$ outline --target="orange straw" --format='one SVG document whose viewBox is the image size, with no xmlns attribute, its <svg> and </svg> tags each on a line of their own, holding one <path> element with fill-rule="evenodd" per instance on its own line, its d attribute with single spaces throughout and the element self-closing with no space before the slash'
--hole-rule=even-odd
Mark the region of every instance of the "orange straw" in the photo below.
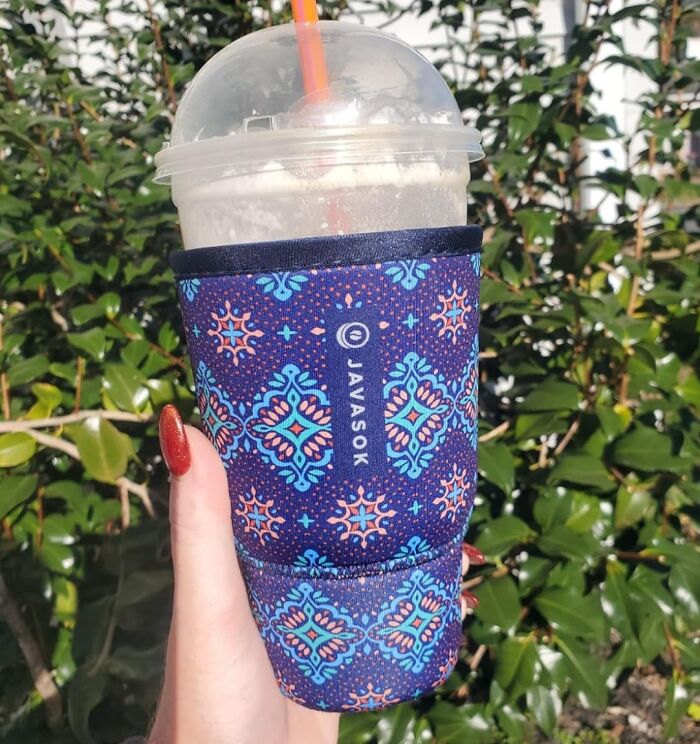
<svg viewBox="0 0 700 744">
<path fill-rule="evenodd" d="M 329 85 L 325 57 L 322 40 L 317 26 L 318 14 L 315 0 L 291 0 L 293 17 L 296 25 L 298 49 L 302 74 L 306 95 L 317 101 L 326 100 L 329 96 Z"/>
</svg>

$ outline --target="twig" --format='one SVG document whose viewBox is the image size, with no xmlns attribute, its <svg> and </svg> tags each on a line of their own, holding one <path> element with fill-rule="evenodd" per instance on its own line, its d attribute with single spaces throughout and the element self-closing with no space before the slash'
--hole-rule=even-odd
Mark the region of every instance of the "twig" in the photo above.
<svg viewBox="0 0 700 744">
<path fill-rule="evenodd" d="M 487 442 L 498 437 L 503 434 L 509 429 L 510 425 L 510 421 L 506 420 L 496 427 L 483 435 L 479 436 L 478 441 L 481 442 Z"/>
<path fill-rule="evenodd" d="M 82 393 L 82 379 L 84 374 L 85 364 L 84 358 L 78 354 L 76 365 L 76 375 L 75 390 L 74 411 L 77 412 L 80 408 Z"/>
<path fill-rule="evenodd" d="M 76 460 L 82 461 L 77 446 L 59 437 L 46 434 L 33 430 L 28 430 L 27 433 L 43 446 L 61 451 Z M 116 480 L 116 485 L 125 489 L 139 498 L 142 502 L 149 516 L 154 517 L 155 515 L 153 504 L 145 484 L 139 484 L 123 476 Z"/>
<path fill-rule="evenodd" d="M 541 438 L 541 445 L 539 449 L 538 460 L 538 467 L 541 469 L 547 469 L 549 448 L 548 445 L 548 438 L 546 435 Z"/>
<path fill-rule="evenodd" d="M 162 73 L 166 84 L 168 101 L 173 110 L 177 107 L 177 97 L 175 91 L 174 84 L 165 53 L 165 49 L 162 38 L 160 26 L 155 16 L 151 0 L 146 0 L 149 20 L 154 37 L 155 45 L 161 59 Z"/>
<path fill-rule="evenodd" d="M 117 489 L 120 501 L 121 513 L 121 519 L 122 529 L 126 529 L 130 523 L 130 512 L 129 493 L 124 484 L 118 484 Z"/>
<path fill-rule="evenodd" d="M 72 103 L 68 101 L 65 101 L 65 105 L 69 121 L 71 125 L 75 139 L 78 144 L 82 156 L 87 165 L 91 165 L 93 161 L 88 147 L 74 113 Z"/>
<path fill-rule="evenodd" d="M 147 488 L 145 484 L 138 484 L 123 476 L 116 480 L 117 486 L 125 489 L 139 498 L 142 502 L 146 510 L 150 517 L 155 517 L 155 510 Z"/>
<path fill-rule="evenodd" d="M 616 550 L 615 554 L 618 559 L 623 560 L 641 562 L 663 563 L 663 557 L 651 554 L 646 554 L 642 552 Z"/>
<path fill-rule="evenodd" d="M 554 456 L 557 457 L 561 455 L 573 438 L 580 427 L 581 419 L 581 413 L 579 413 L 572 423 L 559 444 L 557 446 L 554 451 Z"/>
<path fill-rule="evenodd" d="M 91 117 L 94 121 L 98 122 L 98 123 L 102 121 L 102 117 L 91 104 L 84 100 L 80 100 L 80 105 Z"/>
<path fill-rule="evenodd" d="M 2 398 L 2 409 L 4 419 L 9 419 L 11 415 L 9 385 L 9 383 L 6 372 L 2 372 L 0 375 L 0 386 Z M 3 338 L 3 320 L 1 315 L 0 318 L 0 351 L 2 351 L 4 343 Z"/>
<path fill-rule="evenodd" d="M 80 410 L 70 414 L 39 419 L 15 420 L 0 422 L 0 433 L 23 431 L 28 431 L 35 429 L 57 427 L 79 422 L 91 418 L 101 418 L 113 421 L 140 423 L 149 422 L 155 420 L 150 414 L 140 414 L 121 411 L 112 411 L 100 409 L 94 410 Z"/>
<path fill-rule="evenodd" d="M 670 249 L 655 251 L 653 251 L 649 254 L 651 259 L 655 261 L 663 261 L 692 255 L 700 251 L 700 239 L 689 244 L 683 249 Z"/>
<path fill-rule="evenodd" d="M 37 643 L 21 615 L 14 599 L 10 593 L 3 576 L 0 571 L 0 616 L 10 629 L 20 648 L 34 683 L 36 689 L 44 702 L 46 713 L 47 724 L 52 731 L 59 728 L 62 722 L 63 714 L 63 704 L 60 692 L 49 670 L 43 660 Z"/>
<path fill-rule="evenodd" d="M 469 663 L 470 670 L 473 672 L 477 669 L 481 662 L 488 648 L 486 644 L 481 644 L 477 649 Z"/>
<path fill-rule="evenodd" d="M 673 668 L 677 675 L 682 675 L 683 671 L 682 664 L 677 650 L 675 647 L 675 642 L 667 623 L 664 620 L 663 626 L 664 634 L 666 638 L 667 646 L 672 662 Z"/>
<path fill-rule="evenodd" d="M 635 259 L 639 262 L 641 262 L 643 255 L 644 229 L 643 220 L 646 209 L 646 204 L 642 203 L 637 210 L 637 215 L 635 235 Z M 633 315 L 636 307 L 638 297 L 640 280 L 640 274 L 638 270 L 633 276 L 630 294 L 626 312 L 628 316 Z"/>
</svg>

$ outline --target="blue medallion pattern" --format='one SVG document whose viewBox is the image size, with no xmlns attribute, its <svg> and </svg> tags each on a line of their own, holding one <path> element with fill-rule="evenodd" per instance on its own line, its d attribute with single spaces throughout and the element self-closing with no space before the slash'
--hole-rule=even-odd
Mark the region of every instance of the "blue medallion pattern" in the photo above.
<svg viewBox="0 0 700 744">
<path fill-rule="evenodd" d="M 472 449 L 476 450 L 478 441 L 478 362 L 479 346 L 478 337 L 475 336 L 470 347 L 470 353 L 468 363 L 464 368 L 460 378 L 453 383 L 454 392 L 455 410 L 456 419 L 455 424 L 463 429 L 467 435 Z"/>
<path fill-rule="evenodd" d="M 341 665 L 351 661 L 355 651 L 355 646 L 365 637 L 362 629 L 356 626 L 346 610 L 335 608 L 324 594 L 308 583 L 301 583 L 288 594 L 285 602 L 279 605 L 270 621 L 270 627 L 286 654 L 295 660 L 302 672 L 319 686 L 333 677 Z"/>
<path fill-rule="evenodd" d="M 417 479 L 433 458 L 435 448 L 444 441 L 453 404 L 442 375 L 435 374 L 428 362 L 411 351 L 389 374 L 389 379 L 384 388 L 386 429 L 387 437 L 386 452 L 394 467 L 411 479 Z"/>
<path fill-rule="evenodd" d="M 384 603 L 377 624 L 370 631 L 369 636 L 377 642 L 383 655 L 398 660 L 401 668 L 408 672 L 421 673 L 433 654 L 435 647 L 451 621 L 454 610 L 454 593 L 428 572 L 417 568 L 401 587 L 396 598 L 392 601 Z"/>
<path fill-rule="evenodd" d="M 235 541 L 253 613 L 283 695 L 318 710 L 377 710 L 431 691 L 444 680 L 456 663 L 461 634 L 460 601 L 462 539 L 475 497 L 477 444 L 479 272 L 477 228 L 447 228 L 452 241 L 441 256 L 430 252 L 446 233 L 425 231 L 412 257 L 363 265 L 333 265 L 304 270 L 224 275 L 183 269 L 178 285 L 203 428 L 226 466 Z M 356 241 L 381 241 L 381 234 L 351 237 Z M 227 265 L 235 265 L 236 246 L 226 258 Z M 279 247 L 261 245 L 260 252 L 275 252 Z"/>
<path fill-rule="evenodd" d="M 288 364 L 268 382 L 269 390 L 263 395 L 258 395 L 246 425 L 249 435 L 253 438 L 264 461 L 272 463 L 281 477 L 299 492 L 304 492 L 320 480 L 333 455 L 330 403 L 325 392 L 311 376 L 308 371 L 303 371 L 295 364 Z"/>
<path fill-rule="evenodd" d="M 228 467 L 229 461 L 237 457 L 239 442 L 246 432 L 243 422 L 236 412 L 230 399 L 230 395 L 219 386 L 204 361 L 200 361 L 197 367 L 196 382 L 197 397 L 201 418 L 207 435 L 215 446 L 226 467 Z"/>
</svg>

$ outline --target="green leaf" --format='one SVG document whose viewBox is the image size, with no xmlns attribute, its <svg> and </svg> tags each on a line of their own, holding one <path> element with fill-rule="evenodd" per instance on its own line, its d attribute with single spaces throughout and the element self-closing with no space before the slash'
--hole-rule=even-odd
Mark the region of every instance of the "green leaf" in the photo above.
<svg viewBox="0 0 700 744">
<path fill-rule="evenodd" d="M 488 556 L 500 556 L 507 552 L 517 545 L 531 541 L 535 534 L 526 523 L 517 517 L 510 515 L 504 515 L 486 523 L 482 529 L 476 542 L 476 546 Z"/>
<path fill-rule="evenodd" d="M 529 636 L 522 637 L 505 638 L 496 648 L 496 661 L 495 678 L 501 687 L 509 693 L 510 699 L 515 700 L 531 686 L 534 676 L 537 656 L 533 639 Z"/>
<path fill-rule="evenodd" d="M 497 486 L 509 496 L 512 491 L 515 481 L 515 473 L 513 457 L 509 448 L 504 443 L 492 441 L 479 445 L 478 469 L 486 480 Z"/>
<path fill-rule="evenodd" d="M 681 718 L 686 714 L 690 701 L 690 694 L 682 678 L 678 675 L 674 674 L 668 683 L 665 698 L 665 708 L 666 718 L 664 722 L 663 735 L 665 739 L 675 736 L 678 732 Z"/>
<path fill-rule="evenodd" d="M 672 598 L 664 586 L 661 576 L 655 571 L 644 565 L 639 565 L 635 570 L 628 583 L 629 590 L 638 596 L 644 601 L 651 601 L 665 616 L 671 616 L 674 611 L 674 606 Z"/>
<path fill-rule="evenodd" d="M 13 475 L 0 478 L 0 519 L 4 519 L 11 511 L 34 495 L 38 481 L 38 477 L 35 473 L 31 475 Z"/>
<path fill-rule="evenodd" d="M 518 406 L 519 412 L 534 412 L 567 410 L 572 411 L 578 408 L 580 396 L 577 386 L 571 383 L 548 379 L 539 384 Z"/>
<path fill-rule="evenodd" d="M 103 361 L 107 344 L 106 335 L 104 329 L 96 327 L 84 332 L 78 333 L 67 333 L 66 336 L 70 344 L 79 350 L 84 352 L 97 361 Z"/>
<path fill-rule="evenodd" d="M 527 692 L 526 697 L 527 709 L 531 711 L 538 726 L 547 736 L 551 737 L 562 709 L 561 700 L 556 690 L 544 687 L 540 685 L 533 685 Z"/>
<path fill-rule="evenodd" d="M 565 638 L 556 634 L 553 638 L 555 644 L 567 659 L 569 672 L 574 688 L 579 694 L 586 705 L 600 710 L 604 708 L 607 703 L 607 689 L 600 670 L 600 663 L 592 656 L 588 647 L 569 638 Z"/>
<path fill-rule="evenodd" d="M 0 435 L 0 468 L 5 468 L 14 467 L 23 464 L 32 458 L 36 450 L 37 446 L 36 440 L 31 436 L 23 432 L 12 432 Z"/>
<path fill-rule="evenodd" d="M 538 106 L 533 103 L 516 103 L 511 105 L 508 111 L 508 133 L 509 145 L 514 149 L 520 147 L 527 137 L 535 131 L 540 119 L 540 111 Z"/>
<path fill-rule="evenodd" d="M 622 530 L 635 525 L 641 520 L 653 516 L 655 510 L 655 506 L 653 498 L 649 492 L 641 488 L 634 488 L 630 490 L 624 487 L 620 487 L 616 498 L 614 516 L 614 525 L 616 530 Z"/>
<path fill-rule="evenodd" d="M 672 454 L 672 441 L 670 437 L 647 427 L 639 426 L 616 441 L 613 447 L 612 458 L 616 464 L 636 470 L 650 471 L 663 470 L 674 472 L 687 469 L 688 465 L 678 456 Z"/>
<path fill-rule="evenodd" d="M 602 594 L 602 603 L 603 609 L 611 624 L 624 638 L 629 639 L 636 639 L 634 619 L 634 610 L 630 598 L 629 589 L 627 585 L 625 567 L 617 561 L 609 561 L 606 570 L 606 579 L 604 583 Z"/>
<path fill-rule="evenodd" d="M 46 355 L 38 355 L 20 360 L 11 365 L 7 374 L 7 378 L 10 386 L 13 387 L 28 383 L 45 374 L 49 369 L 49 361 Z"/>
<path fill-rule="evenodd" d="M 104 388 L 112 401 L 122 410 L 133 412 L 141 412 L 149 399 L 149 391 L 145 384 L 145 379 L 138 371 L 126 364 L 112 363 L 105 366 L 104 379 Z"/>
<path fill-rule="evenodd" d="M 51 415 L 54 409 L 60 405 L 62 400 L 62 394 L 59 388 L 54 385 L 47 383 L 35 383 L 30 389 L 40 403 L 42 403 L 46 410 L 48 411 L 47 416 Z"/>
<path fill-rule="evenodd" d="M 378 719 L 378 713 L 364 713 L 341 717 L 338 744 L 370 744 L 374 737 Z"/>
<path fill-rule="evenodd" d="M 559 460 L 549 475 L 548 482 L 553 483 L 566 482 L 596 488 L 602 491 L 610 491 L 614 486 L 614 480 L 599 458 L 586 454 L 565 453 Z"/>
<path fill-rule="evenodd" d="M 414 730 L 416 721 L 416 713 L 409 704 L 403 704 L 394 707 L 383 713 L 378 723 L 376 731 L 377 740 L 377 744 L 415 744 Z"/>
<path fill-rule="evenodd" d="M 700 630 L 700 558 L 698 558 L 693 565 L 686 563 L 677 563 L 672 567 L 669 577 L 669 586 L 672 594 L 682 611 L 690 626 L 691 630 Z"/>
<path fill-rule="evenodd" d="M 572 636 L 593 641 L 601 641 L 605 636 L 605 623 L 599 599 L 593 592 L 585 596 L 581 595 L 572 587 L 553 587 L 544 589 L 534 600 L 534 604 L 554 630 L 567 636 Z"/>
<path fill-rule="evenodd" d="M 565 527 L 579 533 L 587 533 L 599 519 L 601 515 L 601 511 L 600 500 L 595 497 L 586 495 L 578 492 L 574 492 L 572 502 L 571 513 L 565 523 Z"/>
<path fill-rule="evenodd" d="M 116 429 L 108 420 L 100 417 L 91 417 L 79 424 L 67 426 L 66 431 L 77 445 L 82 463 L 90 477 L 106 483 L 115 483 L 117 479 L 125 474 L 129 458 L 133 452 L 130 438 Z"/>
<path fill-rule="evenodd" d="M 490 629 L 500 631 L 506 634 L 513 630 L 518 623 L 521 607 L 515 583 L 509 575 L 498 578 L 490 578 L 483 582 L 474 592 L 479 600 L 479 606 L 475 612 L 480 621 Z"/>
<path fill-rule="evenodd" d="M 428 711 L 428 716 L 433 726 L 438 741 L 442 744 L 462 744 L 466 742 L 473 744 L 492 744 L 493 740 L 492 722 L 486 715 L 483 705 L 466 704 L 458 707 L 443 701 L 439 701 Z"/>
<path fill-rule="evenodd" d="M 601 555 L 603 548 L 600 544 L 591 534 L 575 532 L 564 525 L 555 525 L 545 534 L 540 537 L 537 542 L 538 547 L 547 555 L 567 558 L 571 560 L 590 561 Z"/>
</svg>

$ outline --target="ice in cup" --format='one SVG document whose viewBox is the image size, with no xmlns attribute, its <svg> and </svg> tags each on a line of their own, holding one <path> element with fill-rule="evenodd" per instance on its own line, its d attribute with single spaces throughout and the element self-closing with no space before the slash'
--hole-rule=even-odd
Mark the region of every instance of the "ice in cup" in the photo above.
<svg viewBox="0 0 700 744">
<path fill-rule="evenodd" d="M 217 54 L 199 71 L 180 103 L 169 144 L 157 155 L 157 180 L 169 181 L 178 211 L 186 249 L 323 235 L 462 225 L 466 223 L 469 162 L 482 157 L 479 131 L 463 126 L 460 111 L 446 83 L 424 57 L 394 37 L 363 26 L 339 22 L 319 22 L 318 26 L 328 71 L 329 98 L 318 102 L 304 92 L 294 24 L 272 27 L 240 39 Z M 346 219 L 342 224 L 332 220 L 334 205 L 341 205 Z"/>
</svg>

